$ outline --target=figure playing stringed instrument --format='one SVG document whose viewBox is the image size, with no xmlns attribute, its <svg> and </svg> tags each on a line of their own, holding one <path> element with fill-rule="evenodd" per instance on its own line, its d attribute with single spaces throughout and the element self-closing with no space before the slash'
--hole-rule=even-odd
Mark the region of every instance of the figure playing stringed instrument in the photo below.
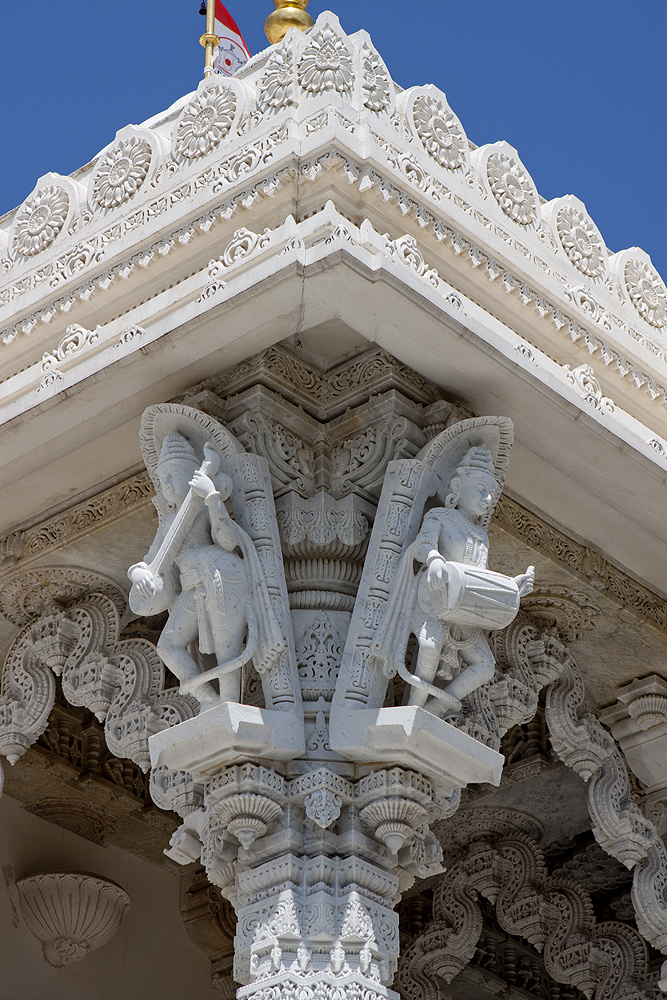
<svg viewBox="0 0 667 1000">
<path fill-rule="evenodd" d="M 169 513 L 164 516 L 145 560 L 130 567 L 127 574 L 132 582 L 129 605 L 136 614 L 153 615 L 169 609 L 169 618 L 156 647 L 160 657 L 181 683 L 181 691 L 195 694 L 203 710 L 224 701 L 240 701 L 241 666 L 257 652 L 258 626 L 251 599 L 257 588 L 255 578 L 261 573 L 252 540 L 229 516 L 224 502 L 232 492 L 232 480 L 223 473 L 214 480 L 220 457 L 210 443 L 204 446 L 205 460 L 201 464 L 189 441 L 175 430 L 164 437 L 155 472 Z M 204 671 L 195 657 L 197 640 L 200 654 L 214 654 L 218 666 Z"/>
</svg>

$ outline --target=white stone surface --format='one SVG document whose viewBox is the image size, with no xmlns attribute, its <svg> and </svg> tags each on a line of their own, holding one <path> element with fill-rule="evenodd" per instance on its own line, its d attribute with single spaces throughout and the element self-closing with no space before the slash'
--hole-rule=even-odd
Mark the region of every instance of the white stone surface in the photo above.
<svg viewBox="0 0 667 1000">
<path fill-rule="evenodd" d="M 171 870 L 160 868 L 114 846 L 102 847 L 29 813 L 6 794 L 0 800 L 0 862 L 4 876 L 0 893 L 0 966 L 2 970 L 2 988 L 9 1000 L 19 997 L 29 1000 L 90 1000 L 92 996 L 107 1000 L 137 1000 L 138 995 L 150 1000 L 183 1000 L 184 995 L 197 1000 L 219 1000 L 219 993 L 210 986 L 211 967 L 207 957 L 192 944 L 186 932 L 179 911 L 179 877 Z M 124 887 L 132 903 L 116 935 L 105 945 L 84 959 L 57 970 L 43 961 L 41 946 L 24 923 L 15 881 L 37 871 L 91 871 Z"/>
<path fill-rule="evenodd" d="M 130 898 L 124 890 L 110 881 L 93 876 L 64 872 L 26 876 L 16 882 L 23 917 L 30 932 L 42 942 L 45 962 L 57 968 L 82 960 L 91 952 L 107 943 L 117 933 L 121 921 L 130 904 Z"/>
<path fill-rule="evenodd" d="M 625 685 L 617 690 L 618 703 L 606 709 L 600 714 L 600 721 L 611 729 L 612 734 L 619 743 L 629 766 L 645 787 L 645 793 L 651 802 L 663 802 L 667 807 L 667 680 L 656 675 L 650 675 Z"/>
<path fill-rule="evenodd" d="M 611 255 L 583 203 L 570 196 L 543 204 L 518 152 L 504 142 L 473 149 L 443 92 L 431 86 L 398 90 L 365 31 L 347 37 L 334 15 L 324 13 L 309 34 L 289 33 L 284 42 L 255 57 L 234 81 L 208 80 L 165 114 L 123 131 L 74 179 L 50 175 L 0 224 L 2 364 L 3 485 L 0 489 L 0 531 L 11 532 L 115 483 L 139 469 L 138 425 L 145 407 L 169 414 L 170 429 L 188 438 L 184 406 L 162 402 L 298 332 L 351 330 L 351 350 L 376 343 L 481 414 L 496 436 L 482 442 L 492 451 L 498 487 L 505 481 L 508 417 L 517 429 L 508 485 L 526 502 L 591 546 L 582 571 L 595 585 L 596 547 L 657 589 L 664 586 L 667 538 L 663 487 L 667 468 L 667 292 L 645 253 L 633 247 Z M 596 721 L 586 714 L 584 685 L 563 648 L 518 618 L 494 644 L 500 670 L 491 678 L 492 659 L 466 664 L 449 696 L 470 699 L 462 731 L 418 706 L 384 707 L 388 678 L 369 654 L 381 620 L 371 578 L 389 585 L 406 542 L 399 509 L 381 505 L 374 533 L 386 528 L 384 570 L 372 539 L 356 606 L 354 589 L 386 461 L 354 445 L 368 467 L 354 480 L 346 469 L 322 487 L 324 458 L 353 439 L 352 424 L 370 414 L 351 414 L 344 434 L 307 441 L 317 458 L 296 471 L 286 462 L 281 403 L 260 411 L 245 455 L 222 427 L 206 417 L 192 443 L 201 464 L 204 442 L 221 437 L 224 472 L 233 481 L 231 520 L 199 477 L 229 536 L 196 546 L 198 556 L 217 547 L 233 560 L 229 534 L 244 531 L 262 571 L 238 573 L 255 609 L 268 603 L 257 591 L 265 584 L 284 644 L 252 696 L 266 706 L 240 705 L 241 660 L 253 643 L 248 605 L 213 616 L 210 586 L 202 581 L 196 635 L 177 620 L 182 576 L 164 606 L 172 615 L 162 649 L 183 683 L 215 708 L 151 737 L 154 800 L 183 818 L 167 853 L 182 864 L 198 860 L 240 913 L 237 965 L 243 995 L 270 999 L 318 983 L 322 1000 L 362 992 L 370 1000 L 387 996 L 398 950 L 394 904 L 411 881 L 440 871 L 440 854 L 429 825 L 458 805 L 458 788 L 470 781 L 499 781 L 501 733 L 532 718 L 545 685 L 554 747 L 588 781 L 591 820 L 600 844 L 636 871 L 634 893 L 641 931 L 658 947 L 667 947 L 667 926 L 661 886 L 667 863 L 655 826 L 634 804 L 621 754 Z M 118 997 L 196 995 L 167 954 L 159 970 L 141 971 L 130 943 L 126 961 L 135 994 L 113 984 Z M 283 545 L 305 570 L 290 592 L 299 631 L 294 644 L 272 491 L 279 493 Z M 424 494 L 411 510 L 410 542 L 418 536 L 429 497 L 445 499 L 455 467 L 423 480 Z M 386 478 L 397 500 L 422 441 L 413 429 Z M 84 703 L 111 712 L 112 672 L 99 661 Z M 45 693 L 24 729 L 23 751 L 42 732 L 54 686 L 49 665 Z M 231 664 L 228 688 L 205 691 L 203 673 Z M 432 547 L 452 565 L 471 565 L 448 539 Z M 328 729 L 330 702 L 347 624 L 351 632 Z M 662 708 L 633 701 L 638 729 Z M 347 558 L 353 583 L 336 591 L 331 582 Z M 7 715 L 18 705 L 8 672 L 2 683 Z M 365 682 L 354 660 L 363 629 Z M 303 704 L 294 653 L 303 653 Z M 92 563 L 104 558 L 99 540 L 87 550 Z M 403 636 L 391 651 L 405 668 Z M 197 662 L 194 640 L 216 665 Z M 305 410 L 288 430 L 309 423 Z"/>
<path fill-rule="evenodd" d="M 354 710 L 342 713 L 332 727 L 332 746 L 358 762 L 371 763 L 395 764 L 422 772 L 441 787 L 444 794 L 450 794 L 454 789 L 470 782 L 486 782 L 497 785 L 500 780 L 504 759 L 500 754 L 416 705 L 404 707 Z"/>
<path fill-rule="evenodd" d="M 291 718 L 288 714 L 230 702 L 226 702 L 200 714 L 195 718 L 154 735 L 149 741 L 152 767 L 165 765 L 174 770 L 187 770 L 203 776 L 218 767 L 249 758 L 261 758 L 287 760 L 297 757 L 304 752 L 303 723 L 297 716 Z"/>
</svg>

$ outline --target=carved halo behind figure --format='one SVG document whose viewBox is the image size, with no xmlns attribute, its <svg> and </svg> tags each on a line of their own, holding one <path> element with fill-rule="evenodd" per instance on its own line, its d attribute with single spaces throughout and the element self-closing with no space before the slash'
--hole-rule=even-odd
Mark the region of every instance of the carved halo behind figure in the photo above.
<svg viewBox="0 0 667 1000">
<path fill-rule="evenodd" d="M 163 494 L 158 473 L 158 466 L 163 443 L 168 434 L 175 432 L 185 439 L 199 461 L 213 448 L 220 460 L 218 470 L 210 476 L 223 498 L 229 496 L 240 541 L 239 545 L 247 570 L 250 588 L 249 601 L 259 637 L 252 658 L 253 665 L 262 678 L 265 706 L 287 709 L 301 700 L 296 676 L 284 578 L 280 576 L 279 542 L 268 473 L 257 456 L 248 455 L 236 438 L 215 419 L 194 408 L 179 404 L 158 404 L 147 408 L 142 417 L 140 439 L 142 454 L 156 491 L 155 504 L 161 525 L 173 511 Z"/>
</svg>

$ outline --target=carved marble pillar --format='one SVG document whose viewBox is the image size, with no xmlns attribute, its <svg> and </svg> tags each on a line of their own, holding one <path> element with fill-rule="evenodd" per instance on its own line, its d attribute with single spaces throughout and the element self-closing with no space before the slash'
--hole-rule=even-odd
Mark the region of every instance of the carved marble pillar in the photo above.
<svg viewBox="0 0 667 1000">
<path fill-rule="evenodd" d="M 399 946 L 396 902 L 414 880 L 442 872 L 441 849 L 429 826 L 457 810 L 460 788 L 471 781 L 498 781 L 502 760 L 496 749 L 502 731 L 535 715 L 538 689 L 558 674 L 559 658 L 526 618 L 517 619 L 515 630 L 494 642 L 498 675 L 468 698 L 460 716 L 447 721 L 430 712 L 393 705 L 387 689 L 392 674 L 382 672 L 368 650 L 367 669 L 375 675 L 373 694 L 364 711 L 343 708 L 349 689 L 349 658 L 360 628 L 368 630 L 369 590 L 385 544 L 410 546 L 419 527 L 427 499 L 436 493 L 444 503 L 459 462 L 489 441 L 495 451 L 482 450 L 485 468 L 504 470 L 511 442 L 511 424 L 500 418 L 480 418 L 439 430 L 436 419 L 447 425 L 448 408 L 434 405 L 430 424 L 418 407 L 392 389 L 330 417 L 308 413 L 259 385 L 217 402 L 205 393 L 196 399 L 208 415 L 181 405 L 163 406 L 200 457 L 196 433 L 188 438 L 188 420 L 206 428 L 213 441 L 229 440 L 230 430 L 217 431 L 213 415 L 224 415 L 241 443 L 223 454 L 224 471 L 238 484 L 232 494 L 236 524 L 252 523 L 242 471 L 252 461 L 260 479 L 267 468 L 276 500 L 275 516 L 267 496 L 261 501 L 266 537 L 279 533 L 283 562 L 271 561 L 277 593 L 288 594 L 292 629 L 283 628 L 284 643 L 295 657 L 299 687 L 291 715 L 273 710 L 258 687 L 243 686 L 243 703 L 225 702 L 151 738 L 151 788 L 155 803 L 178 813 L 183 821 L 165 853 L 182 864 L 201 860 L 208 877 L 237 911 L 233 974 L 241 997 L 322 996 L 387 996 L 397 966 Z M 345 740 L 347 714 L 366 723 L 362 746 Z M 161 441 L 150 448 L 141 440 L 153 476 Z M 406 522 L 394 516 L 392 503 L 414 508 Z M 332 704 L 337 713 L 335 746 L 329 729 Z M 304 744 L 294 737 L 303 720 Z M 148 410 L 145 428 L 156 425 Z M 492 483 L 496 494 L 503 472 Z"/>
</svg>

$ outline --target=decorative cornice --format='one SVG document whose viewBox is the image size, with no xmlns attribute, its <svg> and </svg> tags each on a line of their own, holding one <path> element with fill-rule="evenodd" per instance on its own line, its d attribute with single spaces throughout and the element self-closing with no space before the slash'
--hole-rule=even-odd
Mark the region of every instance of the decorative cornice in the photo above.
<svg viewBox="0 0 667 1000">
<path fill-rule="evenodd" d="M 442 399 L 442 391 L 431 382 L 381 349 L 373 348 L 326 371 L 279 345 L 247 359 L 231 368 L 200 383 L 176 398 L 176 402 L 185 401 L 207 390 L 224 397 L 239 393 L 252 386 L 262 384 L 277 392 L 319 419 L 327 420 L 381 392 L 396 388 L 415 402 L 426 404 Z"/>
<path fill-rule="evenodd" d="M 623 607 L 662 631 L 667 633 L 667 600 L 651 590 L 593 548 L 577 541 L 524 507 L 505 492 L 496 507 L 493 522 L 563 566 L 567 571 L 593 587 L 614 603 Z"/>
<path fill-rule="evenodd" d="M 309 398 L 313 384 L 317 390 L 318 406 L 324 405 L 334 413 L 350 405 L 355 392 L 376 394 L 384 388 L 398 387 L 423 403 L 439 399 L 440 392 L 426 380 L 381 351 L 355 359 L 326 373 L 276 346 L 198 385 L 176 399 L 189 399 L 207 389 L 223 395 L 237 393 L 259 382 L 284 392 L 300 405 Z M 651 590 L 593 548 L 577 541 L 524 506 L 505 491 L 495 509 L 494 522 L 561 565 L 570 573 L 589 584 L 616 604 L 622 606 L 667 633 L 667 600 Z M 0 574 L 13 570 L 19 561 L 23 564 L 84 537 L 91 532 L 149 504 L 154 492 L 148 473 L 142 472 L 25 530 L 9 532 L 0 537 Z"/>
<path fill-rule="evenodd" d="M 26 529 L 7 533 L 0 538 L 0 573 L 14 567 L 19 561 L 26 562 L 39 557 L 46 551 L 52 551 L 86 535 L 95 530 L 149 504 L 154 492 L 153 486 L 148 473 L 144 471 L 84 501 L 76 504 Z"/>
</svg>

